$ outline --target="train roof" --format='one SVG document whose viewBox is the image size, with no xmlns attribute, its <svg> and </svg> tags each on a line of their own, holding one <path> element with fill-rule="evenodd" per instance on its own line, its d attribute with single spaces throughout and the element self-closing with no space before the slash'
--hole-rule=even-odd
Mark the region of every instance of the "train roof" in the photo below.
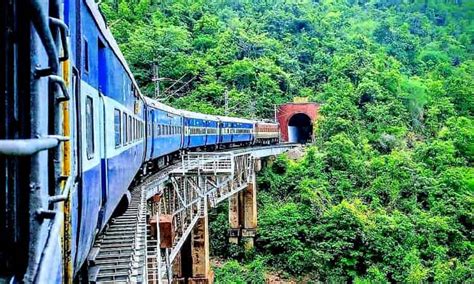
<svg viewBox="0 0 474 284">
<path fill-rule="evenodd" d="M 180 115 L 181 115 L 181 111 L 180 110 L 167 105 L 157 101 L 157 100 L 150 98 L 146 96 L 143 96 L 143 97 L 145 101 L 146 105 L 151 106 L 160 110 L 162 110 L 173 114 Z"/>
<path fill-rule="evenodd" d="M 221 121 L 230 122 L 247 123 L 251 123 L 251 124 L 255 123 L 255 121 L 247 119 L 234 117 L 222 116 L 215 116 Z"/>
<path fill-rule="evenodd" d="M 93 0 L 85 0 L 86 5 L 89 9 L 101 33 L 107 42 L 109 46 L 121 63 L 137 90 L 140 97 L 143 98 L 144 96 L 141 92 L 135 79 L 116 41 L 111 32 L 106 24 L 105 19 L 100 10 L 97 3 Z"/>
<path fill-rule="evenodd" d="M 200 113 L 185 110 L 181 110 L 181 114 L 185 117 L 192 118 L 197 118 L 207 120 L 217 121 L 218 120 L 216 116 L 212 115 L 211 115 Z"/>
<path fill-rule="evenodd" d="M 263 124 L 266 125 L 278 125 L 278 124 L 277 122 L 269 121 L 257 121 L 255 122 L 261 125 Z"/>
</svg>

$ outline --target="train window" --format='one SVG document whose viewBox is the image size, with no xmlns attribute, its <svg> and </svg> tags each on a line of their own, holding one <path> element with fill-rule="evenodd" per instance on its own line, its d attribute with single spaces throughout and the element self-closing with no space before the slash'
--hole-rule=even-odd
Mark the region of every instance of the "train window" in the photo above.
<svg viewBox="0 0 474 284">
<path fill-rule="evenodd" d="M 132 140 L 135 141 L 137 137 L 136 134 L 136 119 L 134 118 L 132 118 Z"/>
<path fill-rule="evenodd" d="M 93 99 L 87 95 L 86 100 L 86 148 L 87 158 L 91 160 L 94 156 L 94 130 L 93 103 Z"/>
<path fill-rule="evenodd" d="M 127 133 L 127 116 L 125 112 L 122 115 L 122 136 L 123 144 L 124 146 L 127 142 L 127 137 L 126 139 Z"/>
<path fill-rule="evenodd" d="M 129 142 L 129 143 L 133 141 L 132 133 L 132 129 L 133 125 L 132 124 L 132 118 L 130 115 L 126 117 L 128 117 L 128 127 L 127 129 L 128 133 L 128 137 L 127 142 Z"/>
<path fill-rule="evenodd" d="M 133 117 L 130 116 L 131 120 L 130 121 L 130 139 L 132 143 L 134 140 L 134 121 Z"/>
<path fill-rule="evenodd" d="M 128 116 L 128 122 L 129 120 L 128 129 L 128 141 L 130 141 L 131 142 L 133 138 L 132 137 L 132 117 L 130 116 Z"/>
<path fill-rule="evenodd" d="M 88 42 L 84 37 L 84 68 L 85 72 L 89 72 L 89 49 Z"/>
<path fill-rule="evenodd" d="M 116 109 L 114 109 L 114 124 L 115 140 L 115 144 L 116 148 L 120 146 L 121 144 L 121 114 L 120 110 Z"/>
</svg>

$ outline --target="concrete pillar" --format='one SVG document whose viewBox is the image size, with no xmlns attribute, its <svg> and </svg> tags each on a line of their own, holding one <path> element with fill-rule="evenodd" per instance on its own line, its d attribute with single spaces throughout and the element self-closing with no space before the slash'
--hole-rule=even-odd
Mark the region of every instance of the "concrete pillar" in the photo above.
<svg viewBox="0 0 474 284">
<path fill-rule="evenodd" d="M 255 168 L 254 166 L 255 172 L 260 172 L 262 169 L 263 164 L 262 159 L 255 159 Z"/>
<path fill-rule="evenodd" d="M 195 283 L 204 284 L 213 283 L 214 277 L 213 273 L 210 266 L 209 253 L 209 238 L 208 217 L 206 213 L 204 217 L 199 218 L 193 230 L 191 239 L 192 253 L 192 277 L 188 279 L 188 283 L 194 284 Z"/>
<path fill-rule="evenodd" d="M 173 283 L 176 284 L 185 283 L 185 279 L 183 273 L 182 266 L 183 268 L 182 259 L 182 252 L 178 253 L 174 260 L 172 265 L 173 279 Z"/>
<path fill-rule="evenodd" d="M 257 201 L 256 178 L 253 174 L 252 182 L 248 184 L 247 188 L 243 190 L 243 208 L 244 212 L 242 234 L 241 232 L 243 242 L 246 249 L 252 249 L 254 246 L 254 239 L 256 234 L 257 222 Z"/>
<path fill-rule="evenodd" d="M 240 219 L 241 211 L 239 197 L 240 193 L 235 194 L 229 198 L 229 243 L 233 244 L 237 244 L 239 240 L 240 236 Z"/>
</svg>

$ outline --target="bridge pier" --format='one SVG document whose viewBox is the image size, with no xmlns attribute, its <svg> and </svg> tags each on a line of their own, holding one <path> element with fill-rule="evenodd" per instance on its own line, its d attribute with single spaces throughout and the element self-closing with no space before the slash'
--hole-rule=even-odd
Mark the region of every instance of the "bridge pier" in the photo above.
<svg viewBox="0 0 474 284">
<path fill-rule="evenodd" d="M 254 174 L 251 182 L 253 183 L 249 183 L 246 189 L 242 191 L 243 199 L 243 207 L 244 211 L 243 218 L 243 227 L 241 233 L 242 239 L 245 249 L 249 250 L 254 248 L 255 239 L 257 226 L 257 201 L 256 179 Z"/>
<path fill-rule="evenodd" d="M 240 242 L 244 245 L 245 249 L 249 250 L 254 248 L 257 225 L 257 195 L 256 172 L 260 171 L 262 166 L 262 159 L 255 159 L 255 172 L 252 174 L 251 179 L 246 188 L 230 197 L 229 200 L 229 243 L 236 244 Z"/>
<path fill-rule="evenodd" d="M 241 204 L 241 193 L 239 192 L 232 195 L 229 199 L 229 215 L 228 213 L 229 219 L 229 243 L 234 244 L 238 244 L 239 242 L 241 230 L 240 232 L 241 226 L 240 220 L 241 210 L 240 202 Z"/>
<path fill-rule="evenodd" d="M 204 284 L 213 283 L 214 279 L 214 275 L 212 269 L 211 271 L 209 256 L 209 236 L 208 217 L 205 213 L 204 216 L 199 218 L 192 232 L 191 242 L 192 258 L 192 277 L 188 278 L 188 283 L 195 284 Z"/>
</svg>

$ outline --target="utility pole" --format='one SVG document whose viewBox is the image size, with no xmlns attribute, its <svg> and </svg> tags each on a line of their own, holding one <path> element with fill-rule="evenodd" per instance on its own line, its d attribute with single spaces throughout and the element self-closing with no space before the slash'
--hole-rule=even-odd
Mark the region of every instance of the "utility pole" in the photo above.
<svg viewBox="0 0 474 284">
<path fill-rule="evenodd" d="M 227 117 L 229 109 L 229 104 L 228 100 L 229 100 L 228 94 L 228 90 L 226 89 L 224 93 L 224 100 L 225 114 Z"/>
<path fill-rule="evenodd" d="M 274 121 L 276 124 L 277 120 L 277 107 L 275 103 L 274 105 Z"/>
<path fill-rule="evenodd" d="M 160 98 L 160 92 L 159 75 L 159 69 L 158 64 L 154 63 L 153 66 L 153 75 L 152 80 L 155 84 L 155 97 L 156 99 Z"/>
</svg>

